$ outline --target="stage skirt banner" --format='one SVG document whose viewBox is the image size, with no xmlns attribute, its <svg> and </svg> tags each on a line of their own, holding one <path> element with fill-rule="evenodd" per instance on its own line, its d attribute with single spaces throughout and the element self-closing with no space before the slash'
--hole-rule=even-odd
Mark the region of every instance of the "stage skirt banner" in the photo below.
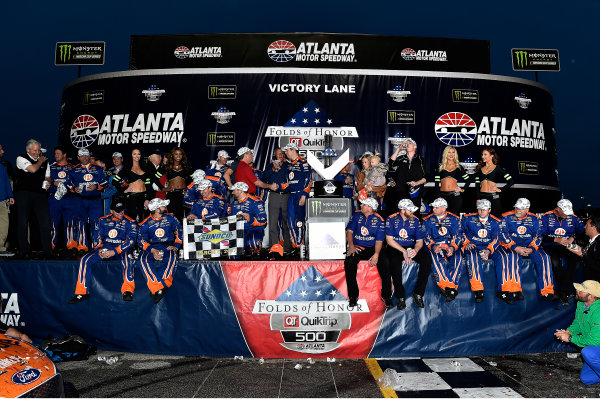
<svg viewBox="0 0 600 399">
<path fill-rule="evenodd" d="M 120 151 L 128 160 L 132 149 L 139 148 L 145 157 L 157 150 L 167 152 L 178 145 L 184 149 L 192 168 L 206 168 L 222 149 L 235 158 L 238 148 L 246 146 L 254 150 L 256 168 L 263 170 L 270 161 L 273 150 L 292 142 L 297 144 L 303 158 L 309 151 L 321 158 L 327 135 L 332 137 L 332 147 L 339 157 L 347 148 L 356 162 L 365 151 L 380 152 L 386 162 L 395 149 L 388 139 L 396 135 L 413 138 L 418 143 L 417 152 L 424 157 L 431 173 L 438 167 L 444 149 L 448 144 L 457 147 L 459 159 L 472 173 L 484 147 L 493 146 L 499 155 L 500 165 L 512 175 L 516 188 L 528 188 L 535 192 L 542 190 L 558 190 L 556 151 L 552 96 L 544 86 L 527 80 L 489 75 L 442 72 L 278 68 L 261 68 L 187 69 L 129 71 L 90 76 L 73 81 L 63 91 L 58 143 L 67 148 L 73 161 L 78 149 L 86 148 L 109 164 L 113 151 Z M 555 205 L 555 201 L 538 211 L 544 211 Z"/>
<path fill-rule="evenodd" d="M 244 218 L 240 215 L 233 215 L 228 217 L 220 219 L 208 219 L 210 220 L 197 219 L 190 221 L 184 218 L 184 245 L 183 247 L 184 259 L 206 259 L 242 255 L 244 254 Z"/>
<path fill-rule="evenodd" d="M 124 303 L 120 291 L 122 276 L 120 263 L 113 261 L 103 261 L 92 266 L 92 277 L 89 284 L 91 299 L 72 305 L 66 302 L 73 296 L 78 268 L 76 261 L 1 261 L 0 266 L 0 292 L 2 303 L 0 320 L 25 332 L 38 343 L 50 336 L 80 335 L 89 343 L 107 350 L 163 354 L 224 357 L 319 358 L 329 357 L 344 358 L 427 356 L 459 356 L 566 351 L 575 350 L 572 346 L 560 343 L 553 336 L 555 329 L 567 327 L 573 319 L 575 307 L 541 301 L 537 287 L 535 267 L 527 261 L 522 264 L 524 300 L 508 306 L 495 296 L 496 282 L 492 263 L 486 263 L 482 274 L 485 302 L 476 304 L 466 274 L 460 278 L 458 298 L 449 303 L 441 296 L 433 278 L 428 279 L 424 310 L 415 306 L 410 296 L 416 279 L 418 266 L 404 267 L 403 276 L 408 297 L 406 310 L 385 309 L 380 297 L 381 282 L 376 268 L 364 261 L 359 264 L 357 278 L 360 290 L 358 307 L 348 307 L 343 261 L 259 262 L 179 261 L 174 271 L 173 284 L 161 302 L 154 304 L 141 273 L 136 270 L 134 300 Z"/>
</svg>

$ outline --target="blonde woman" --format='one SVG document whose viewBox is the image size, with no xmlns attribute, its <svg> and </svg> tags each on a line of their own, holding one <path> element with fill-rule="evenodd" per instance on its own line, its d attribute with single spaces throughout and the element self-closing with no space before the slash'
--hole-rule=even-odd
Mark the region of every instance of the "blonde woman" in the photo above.
<svg viewBox="0 0 600 399">
<path fill-rule="evenodd" d="M 446 146 L 442 154 L 442 159 L 436 172 L 434 180 L 435 184 L 436 197 L 442 197 L 447 201 L 448 205 L 447 211 L 459 216 L 462 206 L 462 197 L 461 195 L 465 190 L 458 185 L 458 181 L 461 180 L 465 182 L 465 189 L 469 186 L 470 177 L 465 170 L 460 164 L 458 154 L 456 148 L 452 146 Z"/>
</svg>

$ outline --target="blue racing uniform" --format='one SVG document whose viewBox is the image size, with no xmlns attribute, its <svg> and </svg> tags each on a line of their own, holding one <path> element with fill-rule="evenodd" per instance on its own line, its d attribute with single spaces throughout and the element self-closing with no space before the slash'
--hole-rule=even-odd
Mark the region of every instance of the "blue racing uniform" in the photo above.
<svg viewBox="0 0 600 399">
<path fill-rule="evenodd" d="M 246 198 L 242 201 L 234 200 L 230 206 L 229 215 L 236 215 L 239 213 L 248 213 L 250 216 L 250 221 L 245 221 L 244 226 L 244 247 L 255 253 L 262 249 L 262 241 L 264 234 L 264 228 L 267 222 L 267 218 L 264 204 L 261 200 L 254 196 L 247 194 Z"/>
<path fill-rule="evenodd" d="M 196 216 L 200 219 L 205 220 L 225 217 L 227 214 L 227 205 L 223 197 L 213 193 L 211 193 L 210 197 L 206 199 L 202 197 L 195 202 L 190 213 Z"/>
<path fill-rule="evenodd" d="M 462 240 L 462 235 L 460 223 L 460 219 L 452 213 L 447 212 L 441 219 L 433 214 L 428 215 L 423 219 L 423 223 L 425 234 L 425 244 L 430 252 L 435 273 L 437 284 L 443 291 L 447 288 L 457 290 L 460 276 L 463 266 L 461 251 L 458 250 Z M 433 249 L 433 245 L 440 245 L 442 249 L 441 253 L 435 253 Z M 447 253 L 448 246 L 453 248 L 453 254 L 449 257 Z"/>
<path fill-rule="evenodd" d="M 165 213 L 162 217 L 154 218 L 151 216 L 147 218 L 140 224 L 138 238 L 139 243 L 142 247 L 142 251 L 139 258 L 139 264 L 144 273 L 147 283 L 148 288 L 153 295 L 158 291 L 166 287 L 172 287 L 173 272 L 177 258 L 177 251 L 166 249 L 170 246 L 180 249 L 182 245 L 182 227 L 178 220 L 171 214 Z M 156 261 L 151 251 L 153 248 L 163 252 L 163 258 Z"/>
<path fill-rule="evenodd" d="M 101 196 L 101 191 L 108 186 L 108 182 L 103 169 L 95 165 L 91 164 L 85 165 L 78 164 L 70 170 L 69 175 L 68 185 L 73 193 L 74 202 L 74 206 L 77 211 L 78 223 L 78 249 L 87 251 L 88 247 L 87 243 L 86 226 L 89 218 L 90 226 L 90 232 L 93 232 L 98 220 L 103 214 L 103 206 Z M 95 185 L 95 189 L 91 191 L 86 190 L 89 185 Z M 78 187 L 82 189 L 81 193 L 76 193 L 75 190 Z"/>
<path fill-rule="evenodd" d="M 130 218 L 125 216 L 120 220 L 115 219 L 109 214 L 99 219 L 92 237 L 93 241 L 94 249 L 82 257 L 80 261 L 75 295 L 84 295 L 88 294 L 88 283 L 90 279 L 91 266 L 101 260 L 99 253 L 104 250 L 115 250 L 115 255 L 109 258 L 103 258 L 106 260 L 119 259 L 121 263 L 123 272 L 123 283 L 121 287 L 121 293 L 128 291 L 133 293 L 135 288 L 133 262 L 128 256 L 128 252 L 136 242 L 137 232 L 137 224 Z"/>
<path fill-rule="evenodd" d="M 52 182 L 48 191 L 50 195 L 48 199 L 51 225 L 51 244 L 53 249 L 56 247 L 59 233 L 60 222 L 62 218 L 65 237 L 65 242 L 67 249 L 77 248 L 77 224 L 75 201 L 72 195 L 68 192 L 58 201 L 54 195 L 57 189 L 56 182 L 60 182 L 67 186 L 68 184 L 69 172 L 74 166 L 68 163 L 60 164 L 55 162 L 49 166 L 50 170 L 50 178 Z"/>
<path fill-rule="evenodd" d="M 223 177 L 224 174 L 227 169 L 227 165 L 220 166 L 216 163 L 208 167 L 205 171 L 207 180 L 210 180 L 213 186 L 213 191 L 224 198 L 227 198 L 228 191 L 227 189 L 227 185 Z"/>
<path fill-rule="evenodd" d="M 483 282 L 481 276 L 482 263 L 483 261 L 480 252 L 486 249 L 490 251 L 489 259 L 494 260 L 494 263 L 501 262 L 496 250 L 499 244 L 499 239 L 501 220 L 490 214 L 484 221 L 479 216 L 477 213 L 463 215 L 461 222 L 462 226 L 463 242 L 462 247 L 468 269 L 469 279 L 472 291 L 484 291 Z M 470 249 L 465 248 L 469 244 L 474 244 L 475 248 Z"/>
<path fill-rule="evenodd" d="M 280 186 L 283 190 L 288 189 L 290 193 L 288 201 L 288 206 L 287 210 L 288 216 L 288 224 L 290 231 L 292 243 L 293 247 L 298 247 L 304 243 L 306 202 L 303 206 L 299 206 L 299 202 L 302 197 L 308 199 L 311 189 L 312 184 L 311 175 L 312 171 L 310 166 L 305 159 L 299 157 L 295 160 L 288 163 L 288 181 Z"/>
<path fill-rule="evenodd" d="M 501 230 L 502 238 L 501 243 L 502 247 L 502 265 L 496 265 L 498 280 L 498 291 L 517 292 L 522 292 L 519 262 L 522 257 L 513 250 L 517 247 L 531 248 L 533 251 L 529 256 L 535 264 L 538 274 L 538 284 L 542 296 L 550 294 L 554 294 L 554 280 L 550 257 L 541 247 L 541 225 L 540 220 L 535 214 L 528 212 L 526 216 L 522 218 L 517 218 L 514 210 L 503 214 Z"/>
</svg>

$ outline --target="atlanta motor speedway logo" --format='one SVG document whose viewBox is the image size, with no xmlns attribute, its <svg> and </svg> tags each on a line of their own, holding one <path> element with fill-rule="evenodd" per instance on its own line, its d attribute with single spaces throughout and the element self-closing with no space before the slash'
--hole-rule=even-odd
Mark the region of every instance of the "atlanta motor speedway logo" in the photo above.
<svg viewBox="0 0 600 399">
<path fill-rule="evenodd" d="M 344 43 L 328 42 L 324 43 L 314 42 L 302 42 L 296 47 L 292 42 L 285 40 L 277 40 L 269 45 L 267 49 L 267 55 L 274 61 L 279 63 L 288 62 L 293 60 L 300 61 L 325 62 L 340 62 L 344 63 L 351 62 L 356 62 L 354 44 L 352 43 Z"/>
</svg>

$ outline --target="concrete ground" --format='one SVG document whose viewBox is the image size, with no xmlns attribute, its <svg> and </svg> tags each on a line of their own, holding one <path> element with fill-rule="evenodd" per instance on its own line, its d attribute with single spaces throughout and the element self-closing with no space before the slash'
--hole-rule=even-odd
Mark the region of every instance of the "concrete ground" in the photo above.
<svg viewBox="0 0 600 399">
<path fill-rule="evenodd" d="M 374 376 L 363 359 L 341 359 L 330 362 L 320 359 L 311 364 L 305 360 L 291 359 L 244 359 L 165 356 L 100 351 L 86 361 L 56 363 L 64 378 L 74 389 L 69 393 L 83 397 L 264 397 L 268 398 L 289 397 L 385 397 L 390 397 L 389 390 L 381 390 Z M 471 357 L 472 361 L 502 381 L 508 387 L 525 397 L 600 397 L 600 387 L 586 386 L 580 382 L 578 377 L 581 366 L 581 357 L 569 358 L 566 353 L 537 354 Z M 119 360 L 113 365 L 98 360 L 98 356 L 118 356 Z M 436 397 L 424 391 L 421 397 Z M 381 360 L 380 365 L 390 364 Z"/>
</svg>

